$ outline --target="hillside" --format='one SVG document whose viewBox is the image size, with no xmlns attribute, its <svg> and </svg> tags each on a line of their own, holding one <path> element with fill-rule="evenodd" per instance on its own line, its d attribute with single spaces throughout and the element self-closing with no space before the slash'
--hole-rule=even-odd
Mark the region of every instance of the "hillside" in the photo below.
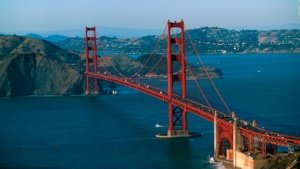
<svg viewBox="0 0 300 169">
<path fill-rule="evenodd" d="M 74 94 L 79 94 L 83 92 L 83 73 L 80 69 L 73 66 L 74 64 L 79 63 L 79 56 L 68 52 L 46 41 L 18 36 L 0 36 L 0 96 L 12 96 L 35 95 L 51 95 Z"/>
<path fill-rule="evenodd" d="M 79 59 L 78 55 L 71 53 L 66 50 L 59 47 L 45 40 L 35 39 L 36 38 L 31 38 L 20 36 L 0 36 L 0 59 L 1 59 L 10 54 L 32 53 L 38 53 L 44 55 L 48 58 L 59 60 L 63 62 L 71 63 L 75 63 L 79 61 Z"/>
<path fill-rule="evenodd" d="M 99 71 L 103 73 L 107 71 L 112 74 L 116 76 L 124 76 L 128 77 L 132 75 L 141 68 L 142 64 L 136 60 L 132 58 L 123 56 L 116 56 L 110 57 L 112 56 L 105 56 L 107 57 L 102 57 L 97 60 L 99 61 L 98 63 Z M 104 69 L 106 68 L 107 70 Z"/>
<path fill-rule="evenodd" d="M 38 39 L 19 36 L 0 36 L 0 97 L 34 95 L 70 95 L 83 93 L 84 87 L 84 60 L 78 56 L 63 49 L 47 41 Z M 105 73 L 112 73 L 113 75 L 129 77 L 135 75 L 136 72 L 139 71 L 136 75 L 144 77 L 148 72 L 161 77 L 166 77 L 166 57 L 157 54 L 150 57 L 147 55 L 142 55 L 136 59 L 124 56 L 110 56 L 100 57 L 98 60 L 98 71 Z M 191 67 L 197 78 L 207 78 L 202 68 Z M 218 78 L 222 75 L 221 71 L 215 68 L 207 67 L 208 70 L 211 77 Z M 174 64 L 174 72 L 179 71 L 179 64 Z M 193 76 L 187 74 L 189 80 Z M 154 64 L 156 68 L 150 71 Z"/>
<path fill-rule="evenodd" d="M 300 29 L 288 30 L 272 30 L 268 31 L 248 30 L 231 30 L 215 27 L 202 27 L 202 28 L 187 30 L 188 34 L 191 36 L 193 43 L 198 51 L 205 54 L 223 54 L 246 53 L 300 53 Z M 107 51 L 120 54 L 120 53 L 131 54 L 146 54 L 151 53 L 157 43 L 159 46 L 155 53 L 165 53 L 166 44 L 166 40 L 161 38 L 160 36 L 146 36 L 138 38 L 120 38 L 103 36 L 98 39 L 98 46 L 100 50 Z M 63 48 L 77 51 L 84 51 L 84 39 L 78 37 L 76 38 L 68 38 L 62 41 L 56 42 L 57 45 Z M 186 32 L 186 50 L 187 54 L 195 54 L 195 53 L 188 37 L 189 37 Z"/>
<path fill-rule="evenodd" d="M 98 59 L 99 71 L 103 73 L 107 71 L 112 74 L 118 76 L 124 76 L 128 77 L 135 76 L 135 77 L 139 76 L 143 77 L 150 73 L 151 73 L 153 77 L 159 76 L 164 78 L 167 74 L 167 58 L 162 55 L 155 54 L 153 55 L 146 54 L 139 57 L 135 59 L 129 57 L 121 56 L 108 57 L 106 56 Z M 187 69 L 187 79 L 196 78 L 200 79 L 207 78 L 203 67 L 195 67 L 191 65 L 191 70 L 192 68 L 195 77 L 192 76 Z M 221 78 L 222 74 L 221 70 L 213 67 L 205 67 L 211 78 Z M 173 68 L 174 72 L 180 72 L 180 66 L 178 62 L 174 62 Z M 134 73 L 138 72 L 138 74 Z"/>
</svg>

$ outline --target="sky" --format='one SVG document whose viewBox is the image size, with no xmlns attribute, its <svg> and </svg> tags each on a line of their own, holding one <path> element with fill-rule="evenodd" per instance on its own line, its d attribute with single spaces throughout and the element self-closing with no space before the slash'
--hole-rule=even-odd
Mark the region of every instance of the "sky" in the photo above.
<svg viewBox="0 0 300 169">
<path fill-rule="evenodd" d="M 141 0 L 0 0 L 0 32 L 4 33 L 8 32 L 27 31 L 35 32 L 46 31 L 52 31 L 76 29 L 80 29 L 86 26 L 96 26 L 120 28 L 147 29 L 163 29 L 168 19 L 172 21 L 184 19 L 187 28 L 196 28 L 204 26 L 215 26 L 233 29 L 269 29 L 292 28 L 300 28 L 300 0 L 147 0 L 149 1 Z"/>
</svg>

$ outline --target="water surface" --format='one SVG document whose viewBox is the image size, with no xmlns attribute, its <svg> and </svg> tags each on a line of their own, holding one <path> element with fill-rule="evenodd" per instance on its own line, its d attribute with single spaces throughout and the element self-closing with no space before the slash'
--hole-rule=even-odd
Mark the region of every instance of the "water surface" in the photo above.
<svg viewBox="0 0 300 169">
<path fill-rule="evenodd" d="M 155 134 L 166 131 L 167 119 L 167 105 L 147 95 L 124 87 L 118 86 L 118 96 L 107 95 L 92 97 L 81 96 L 63 97 L 32 97 L 0 98 L 0 168 L 108 168 L 216 168 L 216 164 L 209 164 L 208 156 L 213 154 L 213 127 L 211 123 L 193 115 L 189 115 L 189 127 L 191 131 L 203 133 L 202 137 L 198 138 L 165 140 L 155 139 Z M 239 117 L 249 120 L 256 119 L 259 125 L 269 129 L 299 136 L 300 101 L 300 55 L 282 55 L 212 55 L 203 57 L 206 64 L 220 68 L 224 74 L 222 79 L 215 80 L 215 82 L 232 111 L 236 112 Z M 221 110 L 225 110 L 211 89 L 207 80 L 200 80 L 201 84 L 207 93 L 212 105 Z M 201 98 L 194 83 L 189 80 L 188 85 L 188 96 Z M 190 58 L 191 62 L 197 64 L 197 60 Z M 156 123 L 164 127 L 156 128 Z"/>
</svg>

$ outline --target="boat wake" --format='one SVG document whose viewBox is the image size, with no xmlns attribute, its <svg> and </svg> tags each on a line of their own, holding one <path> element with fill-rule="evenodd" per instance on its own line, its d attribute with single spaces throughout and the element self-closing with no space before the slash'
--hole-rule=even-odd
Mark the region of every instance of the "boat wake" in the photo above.
<svg viewBox="0 0 300 169">
<path fill-rule="evenodd" d="M 160 124 L 155 124 L 156 129 L 157 128 L 161 128 L 166 127 Z"/>
<path fill-rule="evenodd" d="M 226 169 L 226 168 L 222 163 L 218 162 L 215 161 L 213 157 L 209 156 L 208 158 L 208 162 L 216 169 Z"/>
</svg>

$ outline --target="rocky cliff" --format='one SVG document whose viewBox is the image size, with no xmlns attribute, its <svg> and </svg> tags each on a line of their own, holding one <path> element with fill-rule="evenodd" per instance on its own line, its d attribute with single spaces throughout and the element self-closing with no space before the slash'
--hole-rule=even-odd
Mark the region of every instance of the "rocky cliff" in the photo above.
<svg viewBox="0 0 300 169">
<path fill-rule="evenodd" d="M 54 95 L 75 94 L 79 94 L 83 92 L 83 73 L 82 68 L 78 67 L 79 57 L 48 42 L 47 41 L 17 36 L 0 36 L 0 96 L 12 96 L 35 95 Z"/>
</svg>

